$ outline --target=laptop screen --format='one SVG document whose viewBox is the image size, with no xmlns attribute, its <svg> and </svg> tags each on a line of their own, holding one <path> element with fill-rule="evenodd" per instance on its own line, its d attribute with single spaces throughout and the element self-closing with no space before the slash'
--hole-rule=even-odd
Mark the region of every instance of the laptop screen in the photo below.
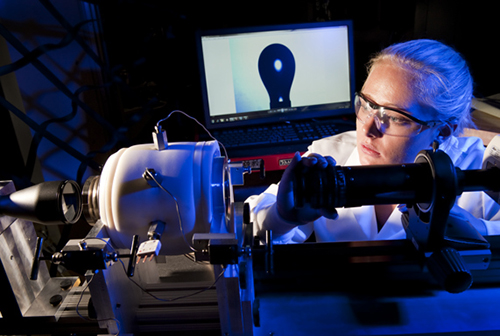
<svg viewBox="0 0 500 336">
<path fill-rule="evenodd" d="M 212 31 L 200 31 L 197 35 L 201 84 L 206 126 L 211 129 L 217 129 L 245 125 L 263 124 L 282 121 L 306 119 L 344 115 L 353 113 L 354 86 L 353 37 L 351 20 L 340 22 L 323 22 L 277 26 L 243 28 Z"/>
</svg>

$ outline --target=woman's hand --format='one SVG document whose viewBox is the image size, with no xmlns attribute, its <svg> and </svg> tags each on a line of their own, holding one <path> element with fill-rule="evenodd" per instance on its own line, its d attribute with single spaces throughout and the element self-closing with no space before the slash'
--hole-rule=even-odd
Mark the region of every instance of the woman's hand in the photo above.
<svg viewBox="0 0 500 336">
<path fill-rule="evenodd" d="M 318 154 L 313 153 L 306 157 L 301 157 L 299 153 L 297 152 L 283 174 L 279 187 L 277 197 L 277 209 L 280 216 L 284 219 L 291 222 L 295 222 L 299 225 L 311 222 L 322 216 L 332 219 L 336 219 L 338 215 L 336 211 L 327 211 L 323 209 L 314 209 L 305 203 L 303 207 L 297 208 L 295 205 L 293 187 L 293 179 L 297 169 L 301 169 L 300 161 L 302 165 L 309 168 L 311 167 L 318 166 L 323 169 L 330 165 L 335 166 L 336 162 L 332 157 L 328 156 L 324 157 Z"/>
</svg>

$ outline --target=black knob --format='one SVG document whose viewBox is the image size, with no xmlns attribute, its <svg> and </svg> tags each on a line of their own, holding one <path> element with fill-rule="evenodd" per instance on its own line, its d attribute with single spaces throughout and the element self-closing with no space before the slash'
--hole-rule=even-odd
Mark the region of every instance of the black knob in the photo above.
<svg viewBox="0 0 500 336">
<path fill-rule="evenodd" d="M 56 307 L 60 305 L 63 300 L 63 297 L 61 295 L 57 294 L 55 295 L 53 295 L 49 300 L 50 305 L 53 305 L 51 306 Z"/>
<path fill-rule="evenodd" d="M 460 293 L 468 289 L 472 283 L 472 276 L 470 272 L 467 268 L 461 255 L 453 248 L 446 247 L 433 253 L 428 259 L 427 263 L 429 270 L 439 284 L 447 291 L 451 293 Z"/>
</svg>

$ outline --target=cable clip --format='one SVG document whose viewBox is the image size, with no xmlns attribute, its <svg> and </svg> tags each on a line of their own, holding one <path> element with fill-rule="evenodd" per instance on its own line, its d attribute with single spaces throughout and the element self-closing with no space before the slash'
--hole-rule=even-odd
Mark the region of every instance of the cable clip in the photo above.
<svg viewBox="0 0 500 336">
<path fill-rule="evenodd" d="M 142 176 L 150 186 L 156 188 L 156 187 L 160 187 L 162 182 L 162 178 L 154 169 L 150 168 L 146 168 Z"/>
<path fill-rule="evenodd" d="M 168 142 L 167 138 L 166 131 L 162 129 L 160 125 L 156 125 L 158 126 L 155 126 L 155 132 L 152 133 L 154 145 L 155 145 L 155 149 L 160 151 L 168 148 Z"/>
</svg>

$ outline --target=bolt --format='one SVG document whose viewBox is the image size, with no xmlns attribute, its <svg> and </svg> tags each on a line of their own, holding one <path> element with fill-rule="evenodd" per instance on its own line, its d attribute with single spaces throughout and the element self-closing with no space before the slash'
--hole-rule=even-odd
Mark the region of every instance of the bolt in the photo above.
<svg viewBox="0 0 500 336">
<path fill-rule="evenodd" d="M 52 296 L 49 301 L 50 304 L 54 307 L 56 307 L 62 302 L 63 298 L 61 295 L 57 294 L 57 295 Z"/>
<path fill-rule="evenodd" d="M 88 245 L 86 241 L 82 240 L 78 243 L 81 250 L 86 250 Z"/>
<path fill-rule="evenodd" d="M 61 280 L 60 287 L 62 290 L 66 290 L 70 289 L 73 283 L 72 282 L 70 279 L 66 279 L 62 281 Z"/>
</svg>

